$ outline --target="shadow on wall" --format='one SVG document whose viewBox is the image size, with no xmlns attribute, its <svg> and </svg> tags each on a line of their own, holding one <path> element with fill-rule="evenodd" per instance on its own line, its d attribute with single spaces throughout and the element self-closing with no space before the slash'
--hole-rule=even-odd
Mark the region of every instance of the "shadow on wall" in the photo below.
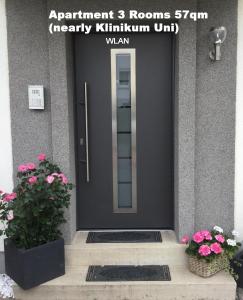
<svg viewBox="0 0 243 300">
<path fill-rule="evenodd" d="M 4 252 L 0 252 L 0 274 L 5 273 L 5 261 Z"/>
</svg>

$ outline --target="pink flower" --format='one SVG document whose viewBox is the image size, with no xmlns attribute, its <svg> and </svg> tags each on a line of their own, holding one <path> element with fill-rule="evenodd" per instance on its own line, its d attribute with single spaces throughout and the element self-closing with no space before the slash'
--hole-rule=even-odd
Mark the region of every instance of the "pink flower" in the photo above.
<svg viewBox="0 0 243 300">
<path fill-rule="evenodd" d="M 4 203 L 5 202 L 7 202 L 11 201 L 9 194 L 5 194 L 3 198 Z"/>
<path fill-rule="evenodd" d="M 22 164 L 23 165 L 19 165 L 18 170 L 20 172 L 24 172 L 28 171 L 28 167 L 26 165 Z"/>
<path fill-rule="evenodd" d="M 190 239 L 188 235 L 186 235 L 182 237 L 181 242 L 181 243 L 185 244 L 189 244 L 188 243 Z"/>
<path fill-rule="evenodd" d="M 10 200 L 14 200 L 17 196 L 17 193 L 14 192 L 9 194 Z"/>
<path fill-rule="evenodd" d="M 53 173 L 50 175 L 54 176 L 59 177 L 59 174 L 57 173 Z"/>
<path fill-rule="evenodd" d="M 203 241 L 204 240 L 204 236 L 200 233 L 202 232 L 196 232 L 193 236 L 193 238 L 194 242 L 199 243 Z"/>
<path fill-rule="evenodd" d="M 15 193 L 11 193 L 9 194 L 5 194 L 4 198 L 3 199 L 4 202 L 9 202 L 13 200 L 17 197 L 17 194 Z"/>
<path fill-rule="evenodd" d="M 211 250 L 209 246 L 207 245 L 201 245 L 198 251 L 198 253 L 202 256 L 207 256 L 211 254 Z"/>
<path fill-rule="evenodd" d="M 63 179 L 62 180 L 62 183 L 65 184 L 69 183 L 68 182 L 68 180 L 66 176 L 62 173 L 60 175 L 59 173 L 59 178 Z"/>
<path fill-rule="evenodd" d="M 31 171 L 36 169 L 36 165 L 33 163 L 27 163 L 26 166 L 28 169 L 29 170 Z"/>
<path fill-rule="evenodd" d="M 29 178 L 28 181 L 30 184 L 33 184 L 37 182 L 37 177 L 35 176 L 33 176 Z"/>
<path fill-rule="evenodd" d="M 225 242 L 225 239 L 223 235 L 219 234 L 215 236 L 215 238 L 218 242 L 223 243 Z"/>
<path fill-rule="evenodd" d="M 212 240 L 212 235 L 209 233 L 206 237 L 205 235 L 205 239 L 208 240 Z"/>
<path fill-rule="evenodd" d="M 200 231 L 201 235 L 207 240 L 212 240 L 212 236 L 210 232 L 207 230 L 204 230 Z"/>
<path fill-rule="evenodd" d="M 10 210 L 7 215 L 7 220 L 10 221 L 14 219 L 14 217 L 13 210 Z"/>
<path fill-rule="evenodd" d="M 5 193 L 1 190 L 0 191 L 0 195 L 3 194 Z"/>
<path fill-rule="evenodd" d="M 54 181 L 55 177 L 51 175 L 49 175 L 48 177 L 47 175 L 46 181 L 50 184 Z"/>
<path fill-rule="evenodd" d="M 58 174 L 59 173 L 52 173 L 51 176 L 53 176 L 61 178 L 63 184 L 67 184 L 68 182 L 68 180 L 66 176 L 62 173 Z"/>
<path fill-rule="evenodd" d="M 209 235 L 211 235 L 209 231 L 207 230 L 204 230 L 200 231 L 203 236 L 205 237 Z"/>
<path fill-rule="evenodd" d="M 210 246 L 211 251 L 215 253 L 215 254 L 219 254 L 222 253 L 223 250 L 222 249 L 220 244 L 216 242 L 214 243 Z"/>
<path fill-rule="evenodd" d="M 43 161 L 46 160 L 46 155 L 44 153 L 40 153 L 37 157 L 39 161 Z"/>
</svg>

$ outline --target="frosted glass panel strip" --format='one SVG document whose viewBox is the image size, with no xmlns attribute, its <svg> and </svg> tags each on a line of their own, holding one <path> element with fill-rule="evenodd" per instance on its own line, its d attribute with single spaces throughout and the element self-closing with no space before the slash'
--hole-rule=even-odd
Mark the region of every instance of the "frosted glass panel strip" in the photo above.
<svg viewBox="0 0 243 300">
<path fill-rule="evenodd" d="M 136 174 L 136 100 L 135 67 L 135 49 L 111 49 L 111 77 L 112 99 L 112 130 L 113 176 L 113 210 L 117 213 L 136 213 L 137 209 L 137 197 Z"/>
</svg>

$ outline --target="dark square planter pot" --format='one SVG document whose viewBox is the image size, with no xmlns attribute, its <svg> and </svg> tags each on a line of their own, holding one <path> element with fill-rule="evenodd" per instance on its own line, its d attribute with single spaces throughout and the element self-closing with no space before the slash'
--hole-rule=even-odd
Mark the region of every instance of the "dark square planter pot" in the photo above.
<svg viewBox="0 0 243 300">
<path fill-rule="evenodd" d="M 15 245 L 12 240 L 8 239 L 4 239 L 5 259 L 5 264 L 6 274 L 12 278 L 18 285 L 24 289 L 29 289 L 36 286 L 55 278 L 61 276 L 65 274 L 64 242 L 65 240 L 61 239 L 38 246 L 27 250 L 23 249 L 18 249 Z"/>
</svg>

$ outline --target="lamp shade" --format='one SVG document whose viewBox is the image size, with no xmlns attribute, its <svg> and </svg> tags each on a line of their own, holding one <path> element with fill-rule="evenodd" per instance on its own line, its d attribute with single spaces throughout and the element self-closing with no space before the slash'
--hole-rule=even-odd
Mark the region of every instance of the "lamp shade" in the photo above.
<svg viewBox="0 0 243 300">
<path fill-rule="evenodd" d="M 227 33 L 227 31 L 225 27 L 221 26 L 222 27 L 212 28 L 209 33 L 209 38 L 212 43 L 217 44 L 221 44 L 225 41 Z"/>
</svg>

